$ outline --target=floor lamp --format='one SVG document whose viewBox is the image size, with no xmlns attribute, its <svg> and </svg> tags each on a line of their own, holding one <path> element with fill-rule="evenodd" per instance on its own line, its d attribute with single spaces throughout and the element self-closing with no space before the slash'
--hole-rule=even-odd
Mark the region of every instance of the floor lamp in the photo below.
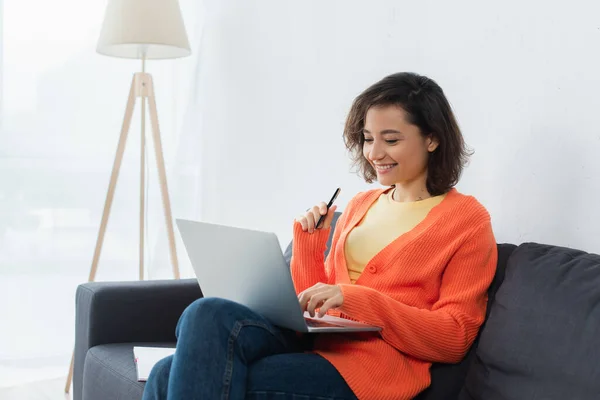
<svg viewBox="0 0 600 400">
<path fill-rule="evenodd" d="M 146 139 L 145 135 L 146 109 L 146 101 L 148 106 L 164 214 L 167 228 L 170 256 L 174 277 L 178 280 L 180 276 L 176 251 L 172 217 L 157 112 L 152 76 L 145 72 L 145 61 L 152 59 L 171 59 L 189 56 L 191 52 L 179 5 L 177 0 L 109 0 L 97 46 L 97 53 L 120 58 L 141 59 L 142 71 L 134 74 L 131 84 L 123 122 L 109 184 L 89 277 L 89 282 L 94 281 L 110 213 L 133 112 L 137 98 L 141 99 L 141 149 L 140 172 L 140 204 L 139 279 L 144 280 L 144 229 L 145 201 L 145 155 Z M 69 392 L 73 375 L 74 351 L 64 392 Z"/>
</svg>

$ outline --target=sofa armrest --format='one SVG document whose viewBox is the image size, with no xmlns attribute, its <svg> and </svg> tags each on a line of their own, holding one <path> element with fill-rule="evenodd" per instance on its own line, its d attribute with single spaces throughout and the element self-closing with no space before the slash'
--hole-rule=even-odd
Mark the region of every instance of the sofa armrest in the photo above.
<svg viewBox="0 0 600 400">
<path fill-rule="evenodd" d="M 183 280 L 140 281 L 122 282 L 93 282 L 80 285 L 76 292 L 76 321 L 74 369 L 73 374 L 74 398 L 78 400 L 81 396 L 84 362 L 88 349 L 100 344 L 138 342 L 176 342 L 175 329 L 179 318 L 187 306 L 202 296 L 197 280 L 193 279 Z"/>
</svg>

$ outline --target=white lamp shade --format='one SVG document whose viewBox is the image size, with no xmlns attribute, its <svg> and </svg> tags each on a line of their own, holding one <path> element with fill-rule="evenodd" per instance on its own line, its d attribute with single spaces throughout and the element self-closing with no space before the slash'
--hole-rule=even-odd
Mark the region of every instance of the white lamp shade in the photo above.
<svg viewBox="0 0 600 400">
<path fill-rule="evenodd" d="M 190 55 L 191 51 L 179 5 L 178 0 L 108 0 L 105 16 L 97 46 L 97 52 L 104 55 L 124 58 L 143 59 L 168 59 L 184 57 Z"/>
</svg>

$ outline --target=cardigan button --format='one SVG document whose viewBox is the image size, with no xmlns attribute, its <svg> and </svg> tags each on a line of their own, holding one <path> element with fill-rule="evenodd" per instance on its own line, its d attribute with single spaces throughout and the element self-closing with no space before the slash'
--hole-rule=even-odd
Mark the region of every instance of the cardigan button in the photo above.
<svg viewBox="0 0 600 400">
<path fill-rule="evenodd" d="M 374 273 L 378 272 L 377 271 L 377 268 L 374 266 L 372 265 L 368 267 L 369 272 Z"/>
</svg>

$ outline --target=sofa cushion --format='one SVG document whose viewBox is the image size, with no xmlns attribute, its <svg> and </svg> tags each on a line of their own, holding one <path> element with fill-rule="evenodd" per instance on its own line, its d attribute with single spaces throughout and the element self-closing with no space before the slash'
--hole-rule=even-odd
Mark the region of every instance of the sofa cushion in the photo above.
<svg viewBox="0 0 600 400">
<path fill-rule="evenodd" d="M 83 380 L 83 400 L 95 400 L 118 399 L 138 400 L 142 399 L 145 383 L 137 381 L 137 377 L 133 354 L 133 346 L 175 347 L 175 343 L 121 343 L 115 344 L 98 345 L 89 349 L 85 358 Z"/>
<path fill-rule="evenodd" d="M 469 371 L 461 399 L 503 400 L 508 399 L 597 399 L 600 391 L 600 256 L 572 249 L 526 242 L 515 250 L 509 260 L 504 281 L 497 294 L 486 325 L 482 331 L 474 363 Z"/>
</svg>

